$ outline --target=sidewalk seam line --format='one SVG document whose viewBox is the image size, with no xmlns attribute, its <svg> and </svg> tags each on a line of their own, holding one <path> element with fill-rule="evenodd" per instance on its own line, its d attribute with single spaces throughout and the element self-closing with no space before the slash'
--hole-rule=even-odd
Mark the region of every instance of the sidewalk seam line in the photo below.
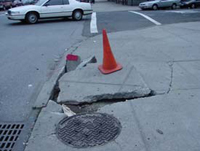
<svg viewBox="0 0 200 151">
<path fill-rule="evenodd" d="M 129 72 L 128 73 L 125 78 L 118 91 L 120 92 L 122 89 L 126 81 L 129 77 L 134 67 L 135 66 L 131 66 L 131 68 Z"/>
<path fill-rule="evenodd" d="M 139 132 L 141 136 L 142 142 L 143 140 L 144 146 L 146 151 L 149 151 L 148 147 L 149 149 L 149 146 L 145 138 L 145 134 L 143 133 L 141 125 L 135 111 L 131 101 L 129 101 L 129 103 L 131 107 L 131 111 L 136 122 L 136 124 L 139 130 Z"/>
<path fill-rule="evenodd" d="M 124 86 L 124 83 L 120 84 L 104 83 L 92 82 L 87 82 L 77 81 L 63 80 L 64 82 L 75 83 L 79 83 L 86 84 L 84 83 L 91 84 L 98 84 L 103 85 L 101 84 L 106 85 L 113 85 L 120 86 Z M 137 85 L 125 84 L 127 86 L 137 86 Z M 138 86 L 139 86 L 140 85 L 138 85 Z"/>
</svg>

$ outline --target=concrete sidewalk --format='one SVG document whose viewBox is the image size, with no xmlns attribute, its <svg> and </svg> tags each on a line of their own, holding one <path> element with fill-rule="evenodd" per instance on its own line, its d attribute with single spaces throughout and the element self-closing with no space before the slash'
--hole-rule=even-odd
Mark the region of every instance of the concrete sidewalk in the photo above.
<svg viewBox="0 0 200 151">
<path fill-rule="evenodd" d="M 123 69 L 115 73 L 108 75 L 102 75 L 97 68 L 98 64 L 102 64 L 102 36 L 99 35 L 87 40 L 75 49 L 71 50 L 71 53 L 81 56 L 83 60 L 95 54 L 98 63 L 92 64 L 88 64 L 86 67 L 66 73 L 59 81 L 60 92 L 57 101 L 49 101 L 48 106 L 42 109 L 25 150 L 26 151 L 53 151 L 57 150 L 62 151 L 76 151 L 81 150 L 86 151 L 104 151 L 106 150 L 115 151 L 195 151 L 200 150 L 200 134 L 200 114 L 199 110 L 200 106 L 200 53 L 199 51 L 200 45 L 199 41 L 200 37 L 200 22 L 189 23 L 161 26 L 157 26 L 141 30 L 120 32 L 108 34 L 113 53 L 117 61 L 123 65 Z M 71 109 L 78 114 L 87 112 L 91 113 L 95 112 L 111 114 L 119 120 L 122 127 L 121 132 L 117 138 L 104 145 L 88 148 L 77 149 L 66 145 L 57 139 L 55 132 L 56 126 L 61 119 L 65 117 L 60 104 L 67 103 Z M 85 106 L 80 106 L 76 105 L 85 102 L 94 102 Z M 124 102 L 116 102 L 118 97 Z M 96 102 L 103 99 L 104 103 Z M 123 86 L 127 88 L 121 91 Z M 127 100 L 128 96 L 133 99 Z"/>
</svg>

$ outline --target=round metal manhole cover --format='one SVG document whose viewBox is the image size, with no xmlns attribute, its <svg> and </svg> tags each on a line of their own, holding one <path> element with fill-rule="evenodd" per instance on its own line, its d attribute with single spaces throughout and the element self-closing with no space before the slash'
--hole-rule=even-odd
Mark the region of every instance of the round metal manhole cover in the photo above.
<svg viewBox="0 0 200 151">
<path fill-rule="evenodd" d="M 97 113 L 93 114 L 81 114 L 70 117 L 69 118 L 67 117 L 60 121 L 57 126 L 56 131 L 57 136 L 64 144 L 69 145 L 73 147 L 79 148 L 92 147 L 98 145 L 102 145 L 116 138 L 119 134 L 121 130 L 121 125 L 119 121 L 114 117 L 110 115 L 102 113 Z"/>
</svg>

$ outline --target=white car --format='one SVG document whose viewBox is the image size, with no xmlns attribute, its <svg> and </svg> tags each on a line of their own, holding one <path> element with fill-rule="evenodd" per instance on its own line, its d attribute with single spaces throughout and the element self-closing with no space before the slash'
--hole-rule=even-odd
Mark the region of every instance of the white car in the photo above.
<svg viewBox="0 0 200 151">
<path fill-rule="evenodd" d="M 85 3 L 79 2 L 75 0 L 39 0 L 35 5 L 31 5 L 23 6 L 15 8 L 9 9 L 7 12 L 7 18 L 13 20 L 18 20 L 25 21 L 28 23 L 33 24 L 37 22 L 39 20 L 37 19 L 48 18 L 56 18 L 61 17 L 63 18 L 68 17 L 72 17 L 73 19 L 78 21 L 82 19 L 83 15 L 87 15 L 92 14 L 92 8 L 90 3 Z"/>
</svg>

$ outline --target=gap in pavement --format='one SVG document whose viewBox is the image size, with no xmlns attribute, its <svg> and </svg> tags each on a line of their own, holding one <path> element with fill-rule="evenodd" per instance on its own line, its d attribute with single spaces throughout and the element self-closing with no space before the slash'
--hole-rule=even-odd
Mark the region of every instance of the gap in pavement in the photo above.
<svg viewBox="0 0 200 151">
<path fill-rule="evenodd" d="M 87 101 L 81 102 L 77 103 L 79 104 L 65 103 L 59 103 L 57 102 L 60 91 L 59 83 L 59 79 L 65 74 L 71 71 L 76 70 L 77 67 L 79 67 L 79 65 L 85 62 L 85 64 L 80 68 L 83 68 L 88 65 L 86 64 L 93 63 L 97 63 L 94 61 L 90 60 L 94 57 L 88 59 L 91 61 L 80 61 L 82 59 L 80 57 L 78 61 L 67 61 L 65 67 L 62 68 L 64 69 L 62 73 L 57 79 L 57 80 L 56 84 L 55 84 L 49 100 L 51 100 L 61 105 L 63 104 L 69 107 L 73 112 L 78 113 L 90 113 L 95 112 L 100 108 L 106 105 L 109 105 L 115 103 L 122 102 L 126 102 L 127 100 L 131 100 L 135 99 L 149 97 L 154 96 L 157 94 L 152 90 L 150 90 L 150 92 L 146 94 L 140 95 L 138 97 L 137 93 L 133 92 L 132 91 L 133 95 L 125 95 L 128 93 L 124 92 L 123 92 L 111 95 L 103 94 L 102 94 L 97 98 L 104 98 L 102 99 L 98 99 L 93 101 L 95 102 L 88 103 Z M 118 95 L 118 97 L 114 97 L 114 95 Z M 69 69 L 71 70 L 68 70 Z"/>
<path fill-rule="evenodd" d="M 93 113 L 99 111 L 97 110 L 107 105 L 110 105 L 116 103 L 122 102 L 126 102 L 126 101 L 135 99 L 136 101 L 136 99 L 150 97 L 155 96 L 155 94 L 152 90 L 151 93 L 145 96 L 132 98 L 125 98 L 113 99 L 109 99 L 97 100 L 96 102 L 90 103 L 84 103 L 76 105 L 72 104 L 64 104 L 67 106 L 71 109 L 71 111 L 75 112 L 76 114 L 87 113 Z"/>
<path fill-rule="evenodd" d="M 56 85 L 54 88 L 51 96 L 50 99 L 51 100 L 61 105 L 63 104 L 70 108 L 71 110 L 72 111 L 78 114 L 81 113 L 93 113 L 97 111 L 100 108 L 106 105 L 110 105 L 116 103 L 123 102 L 127 102 L 125 101 L 136 99 L 150 97 L 155 96 L 156 94 L 152 89 L 149 94 L 142 96 L 138 97 L 126 98 L 118 98 L 112 99 L 108 98 L 106 99 L 96 100 L 95 102 L 91 103 L 85 102 L 77 104 L 63 103 L 58 103 L 57 100 L 57 99 L 59 95 L 60 90 L 58 81 Z M 104 96 L 104 94 L 101 95 Z"/>
</svg>

